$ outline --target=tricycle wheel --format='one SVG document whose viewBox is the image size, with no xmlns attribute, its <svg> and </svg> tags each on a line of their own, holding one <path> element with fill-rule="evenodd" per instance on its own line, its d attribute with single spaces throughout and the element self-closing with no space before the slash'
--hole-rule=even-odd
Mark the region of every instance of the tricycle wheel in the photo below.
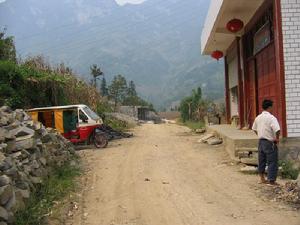
<svg viewBox="0 0 300 225">
<path fill-rule="evenodd" d="M 94 138 L 93 142 L 94 140 L 94 144 L 96 148 L 103 148 L 107 147 L 108 143 L 108 140 L 105 134 L 95 134 Z"/>
</svg>

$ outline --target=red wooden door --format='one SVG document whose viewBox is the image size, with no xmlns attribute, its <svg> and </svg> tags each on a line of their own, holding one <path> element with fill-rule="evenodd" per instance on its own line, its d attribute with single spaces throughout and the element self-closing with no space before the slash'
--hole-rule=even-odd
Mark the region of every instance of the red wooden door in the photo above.
<svg viewBox="0 0 300 225">
<path fill-rule="evenodd" d="M 245 76 L 246 82 L 246 92 L 247 92 L 245 96 L 246 98 L 246 117 L 247 121 L 250 126 L 251 127 L 256 117 L 258 112 L 257 99 L 257 93 L 256 82 L 257 84 L 256 77 L 256 64 L 255 59 L 252 59 L 247 62 L 246 71 L 246 78 Z"/>
<path fill-rule="evenodd" d="M 261 106 L 264 99 L 269 99 L 273 101 L 274 105 L 273 114 L 278 118 L 279 114 L 277 113 L 279 112 L 278 107 L 278 101 L 280 93 L 277 89 L 277 81 L 275 54 L 275 48 L 273 43 L 272 43 L 258 54 L 257 53 L 256 60 L 257 71 L 258 93 L 258 98 L 259 112 L 263 111 Z"/>
</svg>

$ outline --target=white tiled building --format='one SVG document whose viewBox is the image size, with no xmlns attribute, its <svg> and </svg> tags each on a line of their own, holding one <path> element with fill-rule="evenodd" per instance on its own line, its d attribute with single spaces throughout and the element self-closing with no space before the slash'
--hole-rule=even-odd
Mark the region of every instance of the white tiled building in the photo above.
<svg viewBox="0 0 300 225">
<path fill-rule="evenodd" d="M 287 112 L 286 111 L 287 127 L 287 132 L 289 136 L 293 136 L 300 137 L 300 0 L 281 0 L 282 25 L 283 41 L 284 57 L 285 79 L 285 85 Z"/>
</svg>

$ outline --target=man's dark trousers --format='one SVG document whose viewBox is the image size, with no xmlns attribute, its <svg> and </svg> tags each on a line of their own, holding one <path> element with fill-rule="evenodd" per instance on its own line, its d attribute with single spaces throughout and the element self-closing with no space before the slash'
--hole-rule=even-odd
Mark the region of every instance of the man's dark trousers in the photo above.
<svg viewBox="0 0 300 225">
<path fill-rule="evenodd" d="M 265 139 L 260 139 L 259 141 L 259 145 L 258 149 L 259 153 L 259 161 L 258 172 L 262 174 L 263 173 L 265 172 L 266 165 L 268 165 L 268 180 L 271 181 L 276 181 L 278 169 L 278 149 L 276 144 L 275 143 Z"/>
</svg>

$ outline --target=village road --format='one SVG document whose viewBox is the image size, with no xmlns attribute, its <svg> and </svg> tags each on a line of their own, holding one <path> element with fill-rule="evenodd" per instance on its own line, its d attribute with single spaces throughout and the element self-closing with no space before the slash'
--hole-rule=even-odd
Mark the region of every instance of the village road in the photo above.
<svg viewBox="0 0 300 225">
<path fill-rule="evenodd" d="M 165 124 L 161 125 L 146 124 L 138 127 L 134 131 L 135 137 L 110 143 L 106 150 L 84 151 L 83 158 L 88 164 L 90 169 L 85 180 L 81 213 L 75 217 L 71 223 L 77 225 L 208 225 L 300 225 L 300 213 L 281 203 L 271 201 L 259 195 L 261 186 L 257 183 L 257 177 L 253 175 L 244 175 L 239 172 L 239 166 L 228 163 L 230 161 L 222 147 L 213 147 L 197 143 L 198 137 L 191 135 L 186 127 Z"/>
</svg>

